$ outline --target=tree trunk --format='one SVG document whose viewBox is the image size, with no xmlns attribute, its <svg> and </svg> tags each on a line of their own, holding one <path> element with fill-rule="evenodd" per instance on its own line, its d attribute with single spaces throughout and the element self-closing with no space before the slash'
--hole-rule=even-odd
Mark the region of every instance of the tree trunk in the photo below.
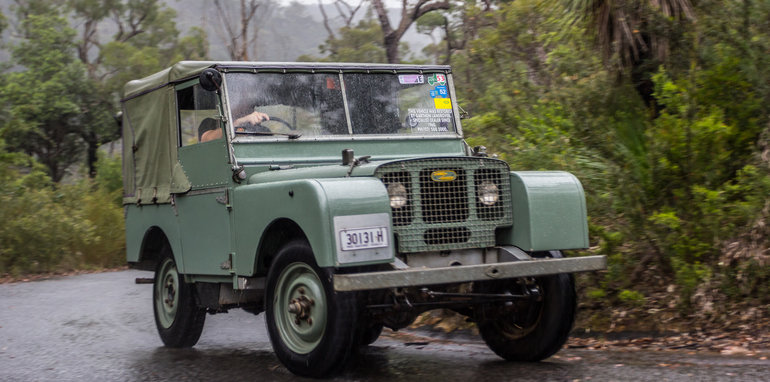
<svg viewBox="0 0 770 382">
<path fill-rule="evenodd" d="M 399 39 L 396 39 L 395 36 L 390 35 L 385 37 L 384 42 L 388 63 L 393 64 L 400 63 L 399 50 L 399 43 L 400 43 Z"/>
<path fill-rule="evenodd" d="M 383 34 L 383 41 L 386 51 L 388 63 L 395 64 L 400 62 L 399 51 L 400 40 L 404 34 L 415 21 L 426 13 L 438 10 L 445 10 L 449 9 L 449 4 L 448 0 L 430 3 L 430 0 L 417 0 L 416 4 L 409 6 L 407 0 L 402 0 L 401 19 L 396 30 L 391 26 L 384 3 L 380 0 L 372 0 L 373 6 L 377 14 Z"/>
<path fill-rule="evenodd" d="M 87 159 L 88 173 L 89 177 L 93 179 L 97 174 L 97 169 L 96 167 L 98 159 L 98 152 L 99 142 L 98 138 L 95 133 L 89 132 L 85 137 L 87 145 Z"/>
</svg>

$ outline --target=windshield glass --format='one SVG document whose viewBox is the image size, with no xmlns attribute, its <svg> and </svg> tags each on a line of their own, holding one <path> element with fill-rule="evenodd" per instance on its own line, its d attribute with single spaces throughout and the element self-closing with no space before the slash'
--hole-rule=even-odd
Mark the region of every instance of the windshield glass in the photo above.
<svg viewBox="0 0 770 382">
<path fill-rule="evenodd" d="M 333 135 L 412 134 L 421 135 L 452 134 L 456 131 L 450 95 L 445 73 L 420 74 L 312 73 L 227 73 L 226 78 L 227 95 L 236 134 L 259 136 L 286 134 L 293 138 L 300 134 L 304 137 Z"/>
</svg>

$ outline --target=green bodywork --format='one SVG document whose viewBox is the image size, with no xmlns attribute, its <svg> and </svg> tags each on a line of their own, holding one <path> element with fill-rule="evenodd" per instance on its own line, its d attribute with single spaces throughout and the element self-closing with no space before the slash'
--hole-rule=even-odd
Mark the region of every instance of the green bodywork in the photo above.
<svg viewBox="0 0 770 382">
<path fill-rule="evenodd" d="M 236 220 L 235 231 L 238 238 L 237 253 L 244 254 L 236 258 L 236 269 L 245 274 L 252 274 L 256 270 L 255 257 L 261 235 L 257 234 L 265 231 L 270 224 L 281 219 L 287 219 L 297 224 L 305 234 L 316 256 L 317 263 L 323 267 L 340 266 L 335 257 L 335 246 L 332 220 L 334 216 L 342 216 L 381 213 L 389 213 L 390 209 L 386 189 L 379 180 L 371 178 L 332 178 L 328 179 L 300 179 L 247 185 L 239 187 L 235 190 L 233 200 L 240 208 L 233 214 Z M 391 257 L 377 262 L 391 262 Z"/>
<path fill-rule="evenodd" d="M 388 247 L 360 262 L 346 263 L 339 261 L 334 217 L 392 215 L 387 187 L 374 173 L 382 166 L 397 160 L 436 158 L 467 158 L 469 151 L 463 141 L 457 117 L 457 133 L 438 137 L 356 137 L 333 139 L 289 139 L 279 136 L 257 141 L 235 141 L 231 133 L 213 141 L 180 147 L 175 87 L 182 82 L 196 81 L 198 74 L 205 68 L 231 66 L 275 69 L 280 64 L 192 62 L 182 62 L 162 72 L 126 85 L 124 104 L 124 204 L 126 211 L 127 261 L 136 264 L 148 259 L 151 241 L 164 237 L 174 255 L 180 273 L 223 281 L 240 276 L 266 275 L 265 259 L 275 252 L 275 244 L 287 230 L 305 236 L 320 267 L 341 267 L 392 263 L 397 252 L 391 226 Z M 510 172 L 510 197 L 513 216 L 505 226 L 497 228 L 494 245 L 513 245 L 528 251 L 588 248 L 585 202 L 581 185 L 571 174 L 560 172 Z M 381 66 L 374 69 L 414 73 L 422 70 L 448 72 L 451 91 L 451 74 L 448 67 Z M 340 152 L 352 148 L 356 157 L 371 156 L 355 165 L 342 165 Z M 289 70 L 311 70 L 300 64 L 282 64 Z M 233 167 L 242 166 L 245 175 L 242 180 L 234 176 Z M 328 71 L 330 65 L 316 64 Z M 346 67 L 337 63 L 331 69 Z"/>
<path fill-rule="evenodd" d="M 555 249 L 579 249 L 588 247 L 588 231 L 584 191 L 579 181 L 571 173 L 552 171 L 554 172 L 511 172 L 511 192 L 513 196 L 513 226 L 498 232 L 498 241 L 502 244 L 514 245 L 526 251 L 541 251 Z"/>
</svg>

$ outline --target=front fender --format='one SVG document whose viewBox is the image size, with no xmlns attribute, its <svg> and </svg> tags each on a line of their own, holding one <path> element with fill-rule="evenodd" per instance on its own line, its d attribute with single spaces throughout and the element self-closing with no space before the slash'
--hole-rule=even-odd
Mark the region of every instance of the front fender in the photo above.
<svg viewBox="0 0 770 382">
<path fill-rule="evenodd" d="M 389 226 L 390 218 L 390 209 L 387 191 L 382 182 L 375 178 L 330 178 L 328 179 L 313 179 L 291 180 L 240 186 L 234 190 L 232 200 L 234 225 L 233 229 L 236 240 L 235 270 L 238 274 L 249 275 L 256 272 L 257 251 L 262 235 L 272 222 L 278 219 L 289 219 L 299 226 L 307 238 L 316 258 L 318 265 L 322 267 L 359 265 L 363 263 L 342 264 L 337 257 L 337 245 L 334 229 L 334 217 L 379 214 L 387 214 L 388 218 L 389 246 L 389 255 L 363 264 L 384 263 L 392 261 L 393 257 L 392 231 Z"/>
<path fill-rule="evenodd" d="M 498 231 L 498 245 L 513 245 L 528 251 L 564 250 L 589 248 L 585 195 L 580 181 L 571 173 L 556 171 L 522 171 L 520 172 L 510 172 L 513 214 L 513 226 Z"/>
</svg>

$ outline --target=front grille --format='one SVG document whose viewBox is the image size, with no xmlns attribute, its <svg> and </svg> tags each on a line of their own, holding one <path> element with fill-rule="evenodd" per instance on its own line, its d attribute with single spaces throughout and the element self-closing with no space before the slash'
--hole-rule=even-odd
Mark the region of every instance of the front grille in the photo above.
<svg viewBox="0 0 770 382">
<path fill-rule="evenodd" d="M 422 202 L 423 218 L 426 223 L 441 223 L 465 221 L 468 217 L 469 210 L 468 205 L 468 193 L 465 174 L 463 170 L 458 168 L 430 168 L 422 170 L 419 174 L 421 195 Z M 434 181 L 431 175 L 439 171 L 450 171 L 457 175 L 453 181 Z"/>
<path fill-rule="evenodd" d="M 407 191 L 408 196 L 406 206 L 392 209 L 393 225 L 400 253 L 410 253 L 440 250 L 489 247 L 495 245 L 495 228 L 510 225 L 512 221 L 509 168 L 505 162 L 489 158 L 453 157 L 396 161 L 379 167 L 374 174 L 387 186 L 400 182 Z M 490 206 L 483 204 L 478 195 L 484 183 L 493 183 L 497 188 L 498 202 Z"/>
<path fill-rule="evenodd" d="M 469 229 L 465 227 L 449 227 L 445 228 L 431 228 L 426 230 L 424 234 L 424 240 L 427 245 L 435 245 L 455 243 L 462 243 L 466 242 L 470 239 L 471 233 Z"/>
<path fill-rule="evenodd" d="M 490 169 L 480 169 L 475 172 L 474 183 L 477 194 L 480 192 L 480 189 L 483 184 L 489 182 L 498 185 L 503 183 L 503 174 L 507 179 L 509 183 L 509 175 L 496 170 Z M 484 205 L 479 197 L 475 200 L 478 213 L 480 219 L 489 221 L 499 219 L 503 217 L 506 212 L 502 203 L 498 203 L 491 206 Z M 500 188 L 498 186 L 498 198 L 502 197 Z"/>
<path fill-rule="evenodd" d="M 380 177 L 381 181 L 385 183 L 386 187 L 394 183 L 400 183 L 404 185 L 407 191 L 407 205 L 398 209 L 392 209 L 392 224 L 395 226 L 402 226 L 410 224 L 412 221 L 413 211 L 412 213 L 413 200 L 411 190 L 410 174 L 405 171 L 396 171 L 384 174 Z"/>
</svg>

